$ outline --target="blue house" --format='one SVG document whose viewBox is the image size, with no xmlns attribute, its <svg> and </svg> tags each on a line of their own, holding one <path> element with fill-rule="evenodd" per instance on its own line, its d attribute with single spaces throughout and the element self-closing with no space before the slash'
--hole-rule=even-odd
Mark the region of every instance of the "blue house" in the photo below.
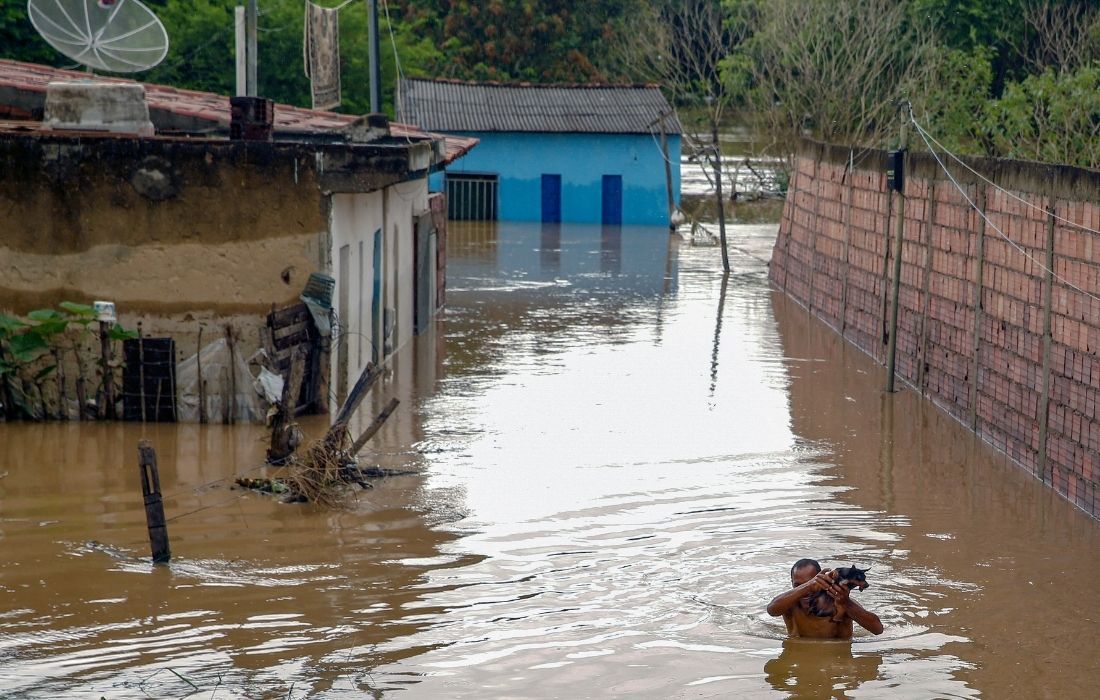
<svg viewBox="0 0 1100 700">
<path fill-rule="evenodd" d="M 680 180 L 681 124 L 657 86 L 579 86 L 479 83 L 405 78 L 399 88 L 398 119 L 428 130 L 472 136 L 481 140 L 478 148 L 432 179 L 431 189 L 447 191 L 449 218 L 456 219 L 590 223 L 610 225 L 668 225 L 671 205 L 679 206 Z"/>
</svg>

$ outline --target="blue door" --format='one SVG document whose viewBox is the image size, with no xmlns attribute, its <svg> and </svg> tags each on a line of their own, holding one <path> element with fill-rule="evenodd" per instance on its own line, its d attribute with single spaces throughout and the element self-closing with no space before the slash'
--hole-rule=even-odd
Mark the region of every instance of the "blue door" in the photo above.
<svg viewBox="0 0 1100 700">
<path fill-rule="evenodd" d="M 380 363 L 382 359 L 379 352 L 381 341 L 380 329 L 382 310 L 382 284 L 383 280 L 382 269 L 382 229 L 377 229 L 374 234 L 373 256 L 372 260 L 373 270 L 371 312 L 371 325 L 370 332 L 367 337 L 372 344 L 372 361 L 376 364 Z"/>
<path fill-rule="evenodd" d="M 606 225 L 622 225 L 622 175 L 603 175 L 602 180 L 602 211 L 601 224 Z"/>
<path fill-rule="evenodd" d="M 544 174 L 541 176 L 542 204 L 541 221 L 545 223 L 561 223 L 561 174 Z"/>
</svg>

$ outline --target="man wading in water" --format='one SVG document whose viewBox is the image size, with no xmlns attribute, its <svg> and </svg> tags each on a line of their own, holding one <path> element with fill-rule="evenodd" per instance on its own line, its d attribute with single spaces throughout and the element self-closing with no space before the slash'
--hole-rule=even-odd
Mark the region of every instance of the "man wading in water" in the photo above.
<svg viewBox="0 0 1100 700">
<path fill-rule="evenodd" d="M 777 596 L 767 605 L 767 612 L 774 617 L 782 614 L 790 637 L 850 639 L 853 633 L 853 620 L 873 634 L 877 635 L 883 633 L 883 626 L 877 615 L 868 611 L 849 597 L 849 588 L 837 585 L 821 568 L 817 561 L 810 559 L 801 559 L 794 564 L 791 570 L 792 589 Z M 818 591 L 825 591 L 844 612 L 838 621 L 834 621 L 831 616 L 819 616 L 810 611 L 812 599 Z"/>
</svg>

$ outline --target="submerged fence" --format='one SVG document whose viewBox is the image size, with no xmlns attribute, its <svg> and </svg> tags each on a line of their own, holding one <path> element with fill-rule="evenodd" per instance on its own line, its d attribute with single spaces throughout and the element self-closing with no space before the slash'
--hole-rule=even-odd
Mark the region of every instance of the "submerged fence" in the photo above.
<svg viewBox="0 0 1100 700">
<path fill-rule="evenodd" d="M 935 154 L 910 154 L 905 181 L 897 343 L 897 375 L 1083 510 L 1100 518 L 1100 361 L 1100 263 L 1100 173 L 1066 166 L 950 156 L 914 123 Z M 800 146 L 770 270 L 771 281 L 872 357 L 885 363 L 890 337 L 893 236 L 897 197 L 888 190 L 887 153 L 804 141 Z"/>
</svg>

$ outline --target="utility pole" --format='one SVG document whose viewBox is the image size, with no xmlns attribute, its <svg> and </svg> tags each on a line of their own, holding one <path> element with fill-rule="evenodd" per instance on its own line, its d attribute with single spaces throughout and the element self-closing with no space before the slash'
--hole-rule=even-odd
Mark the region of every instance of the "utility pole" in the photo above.
<svg viewBox="0 0 1100 700">
<path fill-rule="evenodd" d="M 902 264 L 902 251 L 904 227 L 904 212 L 906 198 L 904 192 L 904 167 L 906 156 L 907 142 L 908 102 L 904 101 L 899 105 L 901 113 L 900 138 L 897 154 L 893 160 L 893 186 L 897 194 L 892 290 L 892 302 L 887 363 L 888 367 L 886 393 L 895 392 L 895 376 L 898 320 L 900 299 L 900 279 Z"/>
<path fill-rule="evenodd" d="M 245 32 L 246 36 L 245 47 L 246 64 L 245 75 L 245 96 L 258 96 L 258 84 L 257 80 L 258 60 L 257 48 L 258 0 L 247 0 L 245 16 Z"/>
<path fill-rule="evenodd" d="M 244 5 L 237 5 L 234 9 L 235 51 L 235 96 L 245 96 L 247 92 L 246 27 L 246 14 Z"/>
<path fill-rule="evenodd" d="M 674 196 L 672 182 L 671 167 L 666 124 L 666 119 L 670 115 L 662 112 L 659 116 L 659 120 L 661 137 L 661 147 L 664 164 L 667 200 L 667 207 L 669 218 L 669 226 L 670 230 L 675 230 L 676 225 L 673 221 L 673 216 L 675 208 Z"/>
<path fill-rule="evenodd" d="M 721 171 L 721 154 L 718 130 L 718 124 L 717 115 L 710 115 L 714 155 L 713 167 L 715 172 L 716 198 L 718 213 L 723 268 L 725 273 L 730 273 L 730 267 L 728 255 Z"/>
<path fill-rule="evenodd" d="M 371 113 L 379 113 L 381 109 L 381 74 L 378 26 L 378 13 L 377 0 L 367 0 L 368 6 L 369 30 L 369 61 L 370 83 L 370 107 Z"/>
</svg>

